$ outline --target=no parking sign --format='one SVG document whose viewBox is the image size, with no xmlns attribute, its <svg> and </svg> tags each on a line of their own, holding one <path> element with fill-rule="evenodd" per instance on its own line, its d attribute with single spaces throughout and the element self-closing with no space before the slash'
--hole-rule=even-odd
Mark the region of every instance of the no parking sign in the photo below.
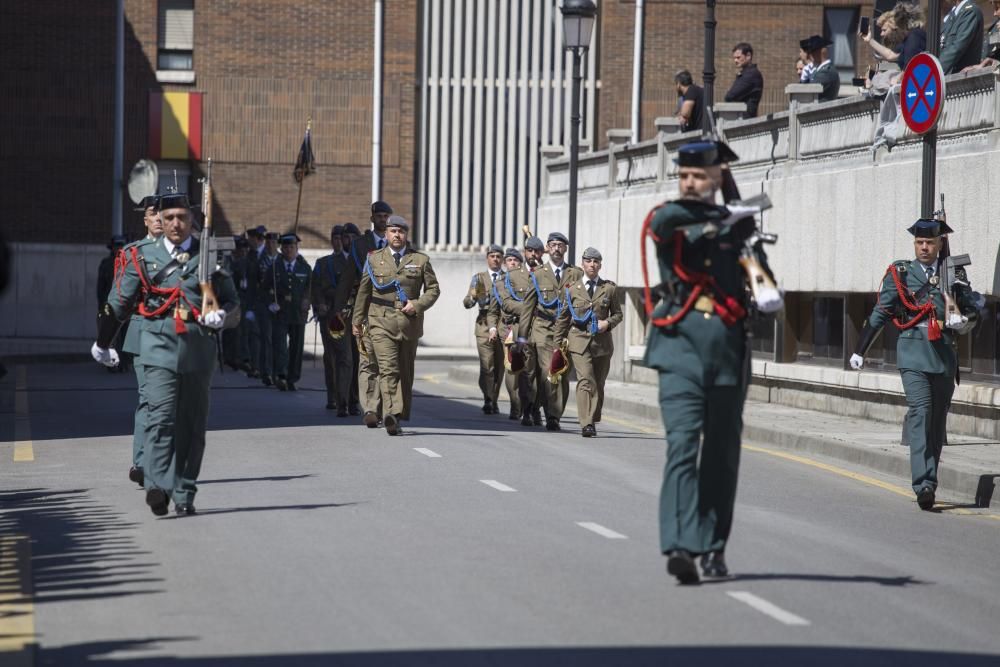
<svg viewBox="0 0 1000 667">
<path fill-rule="evenodd" d="M 901 108 L 905 123 L 914 133 L 922 135 L 934 128 L 942 112 L 945 96 L 944 72 L 938 59 L 926 51 L 912 58 L 903 73 L 901 85 Z"/>
</svg>

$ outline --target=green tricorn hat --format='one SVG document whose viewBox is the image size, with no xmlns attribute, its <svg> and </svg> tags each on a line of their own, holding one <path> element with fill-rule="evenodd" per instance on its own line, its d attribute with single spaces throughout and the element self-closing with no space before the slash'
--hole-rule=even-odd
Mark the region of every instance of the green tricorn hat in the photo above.
<svg viewBox="0 0 1000 667">
<path fill-rule="evenodd" d="M 935 238 L 954 232 L 944 221 L 931 218 L 920 218 L 906 230 L 917 238 Z"/>
</svg>

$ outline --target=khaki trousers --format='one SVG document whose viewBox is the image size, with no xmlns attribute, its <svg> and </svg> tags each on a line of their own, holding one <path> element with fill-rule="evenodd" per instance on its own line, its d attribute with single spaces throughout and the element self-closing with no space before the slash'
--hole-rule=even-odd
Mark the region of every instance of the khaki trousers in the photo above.
<svg viewBox="0 0 1000 667">
<path fill-rule="evenodd" d="M 600 423 L 604 397 L 604 387 L 610 369 L 611 355 L 593 357 L 588 353 L 579 354 L 570 352 L 572 363 L 577 375 L 576 396 L 580 426 L 583 427 Z"/>
<path fill-rule="evenodd" d="M 477 337 L 477 349 L 480 363 L 479 384 L 483 397 L 495 403 L 499 395 L 500 388 L 503 383 L 504 368 L 503 361 L 503 351 L 502 344 L 498 337 L 492 341 L 485 337 Z"/>
<path fill-rule="evenodd" d="M 358 376 L 359 397 L 363 412 L 373 412 L 380 416 L 383 414 L 383 404 L 379 384 L 380 368 L 374 348 L 371 333 L 367 331 L 363 338 L 364 347 L 367 352 L 367 356 L 359 351 Z"/>
</svg>

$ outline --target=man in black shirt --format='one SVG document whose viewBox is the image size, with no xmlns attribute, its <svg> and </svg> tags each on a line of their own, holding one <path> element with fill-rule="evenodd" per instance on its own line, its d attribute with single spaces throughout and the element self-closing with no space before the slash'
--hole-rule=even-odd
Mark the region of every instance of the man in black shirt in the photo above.
<svg viewBox="0 0 1000 667">
<path fill-rule="evenodd" d="M 763 90 L 763 76 L 753 61 L 753 47 L 748 43 L 739 43 L 734 48 L 732 54 L 734 62 L 738 69 L 736 78 L 725 96 L 725 102 L 744 102 L 747 108 L 744 118 L 752 118 L 757 116 L 758 108 Z"/>
<path fill-rule="evenodd" d="M 686 70 L 681 70 L 675 76 L 676 91 L 680 98 L 680 102 L 677 117 L 682 123 L 682 132 L 688 132 L 703 129 L 704 125 L 703 111 L 704 107 L 703 89 L 694 84 L 691 73 Z"/>
</svg>

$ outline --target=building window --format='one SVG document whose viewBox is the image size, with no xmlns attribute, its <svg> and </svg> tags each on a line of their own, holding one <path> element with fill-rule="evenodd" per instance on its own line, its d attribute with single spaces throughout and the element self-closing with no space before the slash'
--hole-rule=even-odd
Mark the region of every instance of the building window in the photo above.
<svg viewBox="0 0 1000 667">
<path fill-rule="evenodd" d="M 843 363 L 843 351 L 844 301 L 842 297 L 823 296 L 803 293 L 798 300 L 797 320 L 800 324 L 797 334 L 798 340 L 797 361 L 816 362 L 839 365 Z"/>
<path fill-rule="evenodd" d="M 158 13 L 158 48 L 157 69 L 164 71 L 193 71 L 193 31 L 194 15 L 193 0 L 159 0 Z"/>
<path fill-rule="evenodd" d="M 840 76 L 841 83 L 849 86 L 856 75 L 855 55 L 856 51 L 856 35 L 860 11 L 859 7 L 824 8 L 824 37 L 833 42 L 829 49 L 829 57 Z"/>
</svg>

